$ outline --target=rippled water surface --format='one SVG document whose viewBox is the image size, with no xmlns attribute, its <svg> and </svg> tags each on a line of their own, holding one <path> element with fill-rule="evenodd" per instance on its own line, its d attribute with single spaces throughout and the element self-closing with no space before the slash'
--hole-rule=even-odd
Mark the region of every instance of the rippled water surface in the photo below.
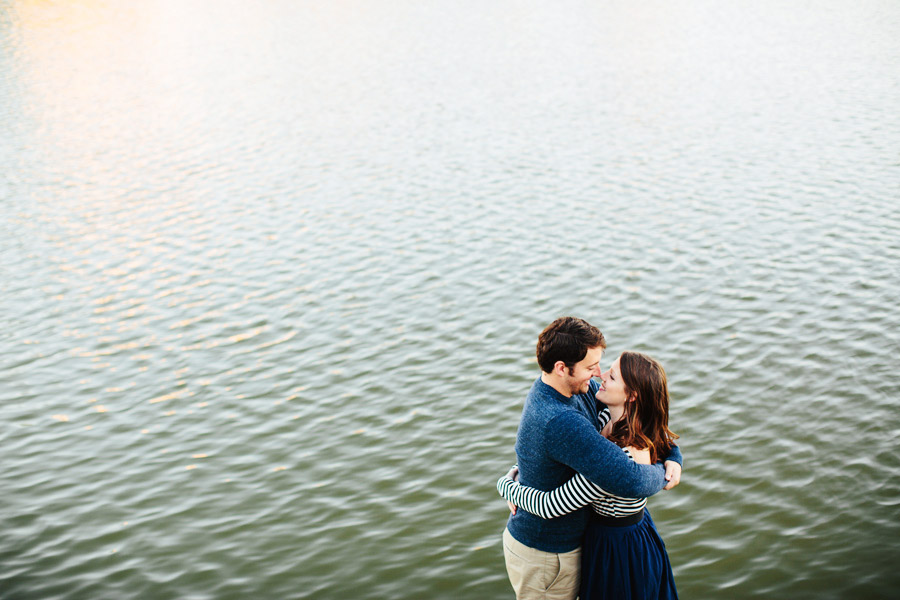
<svg viewBox="0 0 900 600">
<path fill-rule="evenodd" d="M 609 360 L 626 347 L 647 351 L 667 366 L 673 398 L 671 425 L 680 434 L 687 465 L 682 486 L 650 500 L 684 598 L 890 599 L 900 588 L 900 303 L 900 4 L 885 0 L 798 2 L 367 1 L 0 1 L 0 599 L 190 598 L 512 598 L 499 542 L 507 511 L 493 484 L 509 465 L 522 402 L 537 371 L 532 352 L 538 331 L 556 316 L 576 313 L 601 327 L 610 343 Z"/>
</svg>

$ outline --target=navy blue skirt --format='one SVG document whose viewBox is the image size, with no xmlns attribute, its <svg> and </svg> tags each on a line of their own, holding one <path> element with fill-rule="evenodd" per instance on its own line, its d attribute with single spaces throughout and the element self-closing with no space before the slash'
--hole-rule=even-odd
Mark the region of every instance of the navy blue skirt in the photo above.
<svg viewBox="0 0 900 600">
<path fill-rule="evenodd" d="M 663 542 L 648 511 L 645 509 L 644 518 L 637 524 L 620 527 L 605 526 L 592 516 L 587 527 L 583 546 L 580 600 L 677 600 L 677 593 L 670 562 Z"/>
</svg>

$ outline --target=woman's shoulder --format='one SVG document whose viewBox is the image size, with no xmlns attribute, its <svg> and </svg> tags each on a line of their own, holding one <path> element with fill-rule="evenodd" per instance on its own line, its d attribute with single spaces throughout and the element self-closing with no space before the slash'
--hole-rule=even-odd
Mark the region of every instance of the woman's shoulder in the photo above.
<svg viewBox="0 0 900 600">
<path fill-rule="evenodd" d="M 631 446 L 623 447 L 623 451 L 637 463 L 647 465 L 651 464 L 650 459 L 650 449 L 638 449 Z"/>
</svg>

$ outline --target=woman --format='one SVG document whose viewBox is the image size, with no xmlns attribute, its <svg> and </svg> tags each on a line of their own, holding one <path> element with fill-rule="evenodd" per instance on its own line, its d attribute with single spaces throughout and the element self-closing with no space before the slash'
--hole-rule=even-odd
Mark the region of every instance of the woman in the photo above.
<svg viewBox="0 0 900 600">
<path fill-rule="evenodd" d="M 518 484 L 514 479 L 516 468 L 497 482 L 498 490 L 509 502 L 543 518 L 554 518 L 590 504 L 593 509 L 582 548 L 581 600 L 646 599 L 678 599 L 673 575 L 664 544 L 646 508 L 646 498 L 623 498 L 609 494 L 579 474 L 555 490 L 546 492 Z M 624 352 L 601 377 L 603 387 L 596 393 L 602 435 L 619 445 L 636 463 L 653 464 L 661 456 L 667 455 L 677 437 L 668 427 L 669 398 L 665 370 L 653 359 L 638 352 Z"/>
</svg>

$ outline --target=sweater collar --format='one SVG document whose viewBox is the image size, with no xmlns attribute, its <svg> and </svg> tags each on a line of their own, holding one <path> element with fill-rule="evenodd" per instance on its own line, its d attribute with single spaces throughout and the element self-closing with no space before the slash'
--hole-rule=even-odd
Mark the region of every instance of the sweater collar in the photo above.
<svg viewBox="0 0 900 600">
<path fill-rule="evenodd" d="M 549 399 L 553 399 L 570 406 L 574 406 L 575 400 L 575 396 L 567 397 L 556 390 L 556 389 L 542 381 L 542 380 L 539 376 L 535 384 L 536 388 L 540 395 Z"/>
</svg>

